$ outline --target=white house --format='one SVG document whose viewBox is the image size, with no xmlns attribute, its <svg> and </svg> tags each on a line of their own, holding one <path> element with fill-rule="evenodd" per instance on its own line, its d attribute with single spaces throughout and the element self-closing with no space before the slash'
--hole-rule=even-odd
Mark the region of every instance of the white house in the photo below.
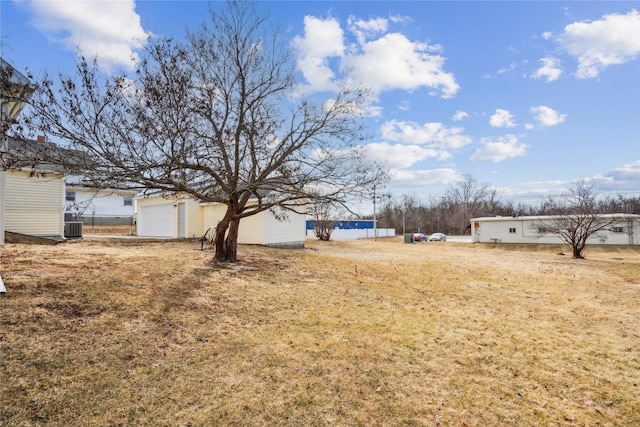
<svg viewBox="0 0 640 427">
<path fill-rule="evenodd" d="M 0 140 L 0 153 L 4 160 L 8 160 L 9 170 L 0 167 L 0 244 L 4 244 L 6 231 L 34 236 L 64 239 L 64 220 L 63 216 L 64 196 L 64 177 L 52 164 L 40 163 L 34 169 L 32 160 L 56 147 L 40 138 L 36 141 L 16 141 L 3 134 Z M 30 96 L 32 89 L 27 78 L 0 57 L 3 82 L 0 100 L 3 131 L 8 128 L 8 120 L 14 119 L 22 110 L 24 98 Z"/>
<path fill-rule="evenodd" d="M 552 216 L 516 216 L 514 217 L 489 217 L 475 218 L 471 220 L 471 234 L 473 243 L 528 243 L 551 244 L 561 244 L 564 242 L 556 235 L 539 235 L 533 226 L 541 221 L 552 219 Z M 610 231 L 599 233 L 598 236 L 593 236 L 587 240 L 587 244 L 632 245 L 640 245 L 640 215 L 624 214 L 609 214 L 617 220 Z"/>
<path fill-rule="evenodd" d="M 145 237 L 186 238 L 201 238 L 210 227 L 215 227 L 224 216 L 226 209 L 226 205 L 209 203 L 201 203 L 185 196 L 170 196 L 155 195 L 144 197 L 135 197 L 136 213 L 137 235 Z M 238 243 L 281 247 L 303 247 L 305 241 L 306 213 L 301 206 L 301 213 L 287 212 L 287 219 L 280 221 L 268 210 L 241 220 L 238 237 Z"/>
<path fill-rule="evenodd" d="M 64 178 L 62 174 L 52 172 L 32 174 L 31 171 L 9 170 L 4 173 L 4 198 L 3 202 L 4 226 L 5 231 L 60 240 L 64 240 L 64 217 L 62 208 L 64 203 L 65 185 Z"/>
<path fill-rule="evenodd" d="M 135 190 L 121 189 L 97 189 L 84 186 L 80 183 L 76 176 L 67 176 L 65 194 L 65 205 L 64 212 L 67 217 L 73 217 L 73 220 L 83 222 L 85 226 L 96 225 L 132 225 L 135 213 L 134 198 L 137 192 Z"/>
</svg>

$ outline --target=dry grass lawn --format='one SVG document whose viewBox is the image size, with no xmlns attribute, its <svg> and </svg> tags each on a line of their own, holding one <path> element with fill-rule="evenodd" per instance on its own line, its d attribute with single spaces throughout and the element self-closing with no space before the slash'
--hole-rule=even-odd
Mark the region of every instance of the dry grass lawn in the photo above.
<svg viewBox="0 0 640 427">
<path fill-rule="evenodd" d="M 640 247 L 590 247 L 585 261 L 559 255 L 560 247 L 475 245 L 451 242 L 405 245 L 400 239 L 333 242 L 309 241 L 305 250 L 281 250 L 247 246 L 239 247 L 240 262 L 233 265 L 214 265 L 211 252 L 200 252 L 198 242 L 160 242 L 88 238 L 55 246 L 4 245 L 0 250 L 0 270 L 8 292 L 0 297 L 0 424 L 11 426 L 51 425 L 220 426 L 277 425 L 304 426 L 640 426 Z"/>
</svg>

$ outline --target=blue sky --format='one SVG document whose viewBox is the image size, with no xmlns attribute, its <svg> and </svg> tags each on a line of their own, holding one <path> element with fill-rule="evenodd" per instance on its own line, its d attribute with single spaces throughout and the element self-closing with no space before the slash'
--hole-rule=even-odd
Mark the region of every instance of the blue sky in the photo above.
<svg viewBox="0 0 640 427">
<path fill-rule="evenodd" d="M 372 88 L 373 96 L 366 112 L 367 150 L 369 157 L 386 163 L 393 177 L 385 190 L 395 196 L 437 197 L 469 173 L 479 182 L 496 187 L 504 200 L 534 202 L 548 194 L 562 192 L 578 180 L 585 180 L 599 192 L 640 196 L 640 2 L 586 1 L 489 2 L 427 1 L 258 1 L 258 5 L 278 27 L 295 52 L 301 90 L 314 97 L 330 97 L 341 80 L 348 78 L 364 82 Z M 178 37 L 208 19 L 210 6 L 218 9 L 224 3 L 197 1 L 0 1 L 2 57 L 20 70 L 28 69 L 34 74 L 72 70 L 76 45 L 89 56 L 96 54 L 104 70 L 126 68 L 148 38 L 163 35 Z"/>
</svg>

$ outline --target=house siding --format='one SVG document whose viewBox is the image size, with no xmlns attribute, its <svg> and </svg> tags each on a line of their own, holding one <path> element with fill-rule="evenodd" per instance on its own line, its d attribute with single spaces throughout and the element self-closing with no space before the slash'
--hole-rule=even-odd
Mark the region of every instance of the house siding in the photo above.
<svg viewBox="0 0 640 427">
<path fill-rule="evenodd" d="M 304 214 L 294 214 L 287 211 L 287 219 L 282 220 L 278 220 L 271 212 L 267 211 L 264 216 L 264 244 L 268 246 L 303 246 L 306 234 L 306 219 Z"/>
<path fill-rule="evenodd" d="M 240 227 L 238 233 L 238 243 L 249 244 L 266 244 L 265 238 L 265 212 L 244 218 L 240 222 Z"/>
<path fill-rule="evenodd" d="M 262 213 L 245 218 L 240 221 L 240 227 L 238 233 L 238 243 L 245 244 L 265 244 L 264 239 L 264 223 Z M 201 206 L 203 213 L 203 226 L 202 235 L 210 227 L 216 227 L 219 222 L 223 219 L 227 209 L 226 205 L 216 204 L 207 204 Z"/>
<path fill-rule="evenodd" d="M 203 211 L 200 205 L 197 201 L 188 198 L 185 202 L 186 206 L 186 237 L 195 238 L 203 237 L 202 236 L 207 229 L 203 230 Z"/>
<path fill-rule="evenodd" d="M 278 221 L 270 211 L 266 211 L 244 218 L 240 222 L 240 226 L 238 234 L 238 243 L 245 244 L 257 244 L 269 246 L 304 246 L 306 217 L 302 214 L 289 214 L 289 219 L 284 221 Z M 224 216 L 226 209 L 226 205 L 203 205 L 204 219 L 203 234 L 209 226 L 215 227 Z"/>
<path fill-rule="evenodd" d="M 65 211 L 68 212 L 76 213 L 76 206 L 80 207 L 81 212 L 84 217 L 89 217 L 93 215 L 124 216 L 130 217 L 134 215 L 134 205 L 125 205 L 124 200 L 125 196 L 131 197 L 135 196 L 135 192 L 131 191 L 107 190 L 100 190 L 97 194 L 95 190 L 82 187 L 66 186 L 66 192 L 76 192 L 76 202 L 65 201 Z"/>
<path fill-rule="evenodd" d="M 244 218 L 240 222 L 240 228 L 238 234 L 238 243 L 245 244 L 257 244 L 271 246 L 303 246 L 305 238 L 305 214 L 289 214 L 289 221 L 277 221 L 271 212 L 267 211 Z M 200 203 L 188 198 L 165 199 L 160 196 L 151 196 L 153 197 L 136 199 L 137 220 L 139 225 L 138 230 L 142 229 L 145 221 L 150 221 L 141 214 L 145 206 L 169 206 L 184 204 L 186 223 L 186 238 L 202 237 L 209 227 L 215 227 L 224 217 L 227 207 L 223 204 L 216 204 Z M 163 235 L 171 233 L 174 237 L 178 237 L 178 213 L 179 209 L 175 209 L 173 220 L 164 220 L 166 231 Z"/>
<path fill-rule="evenodd" d="M 0 169 L 0 245 L 4 244 L 5 217 L 5 212 L 4 214 L 6 204 L 5 203 L 5 172 Z"/>
<path fill-rule="evenodd" d="M 64 178 L 60 175 L 48 174 L 44 177 L 30 177 L 29 172 L 17 171 L 6 171 L 5 176 L 4 212 L 5 230 L 7 231 L 37 236 L 60 237 L 64 235 L 64 222 L 63 209 L 65 190 Z"/>
<path fill-rule="evenodd" d="M 214 229 L 224 216 L 226 206 L 222 205 L 201 205 L 202 217 L 203 225 L 201 235 L 205 233 L 209 227 L 213 227 Z"/>
</svg>

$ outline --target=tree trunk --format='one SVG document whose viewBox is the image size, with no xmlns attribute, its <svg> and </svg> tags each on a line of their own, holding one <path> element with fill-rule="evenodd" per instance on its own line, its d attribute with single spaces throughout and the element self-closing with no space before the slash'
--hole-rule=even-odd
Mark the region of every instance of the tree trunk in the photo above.
<svg viewBox="0 0 640 427">
<path fill-rule="evenodd" d="M 585 233 L 581 233 L 583 234 L 580 234 L 575 245 L 574 246 L 574 250 L 573 257 L 577 259 L 584 259 L 584 257 L 582 253 L 585 248 L 587 244 L 587 240 L 589 236 L 589 234 Z"/>
<path fill-rule="evenodd" d="M 239 227 L 240 219 L 235 219 L 230 222 L 227 236 L 225 241 L 226 245 L 226 257 L 225 261 L 230 262 L 237 262 L 237 244 Z"/>
<path fill-rule="evenodd" d="M 573 245 L 573 258 L 576 259 L 584 259 L 582 252 L 587 244 L 581 243 L 577 243 Z"/>
<path fill-rule="evenodd" d="M 227 210 L 222 220 L 218 223 L 216 227 L 215 244 L 215 259 L 218 261 L 227 261 L 228 259 L 227 231 L 229 229 L 234 212 L 232 206 L 227 206 Z"/>
<path fill-rule="evenodd" d="M 219 261 L 224 261 L 226 258 L 226 232 L 228 228 L 229 223 L 222 221 L 217 224 L 216 228 L 215 243 L 215 259 Z"/>
</svg>

